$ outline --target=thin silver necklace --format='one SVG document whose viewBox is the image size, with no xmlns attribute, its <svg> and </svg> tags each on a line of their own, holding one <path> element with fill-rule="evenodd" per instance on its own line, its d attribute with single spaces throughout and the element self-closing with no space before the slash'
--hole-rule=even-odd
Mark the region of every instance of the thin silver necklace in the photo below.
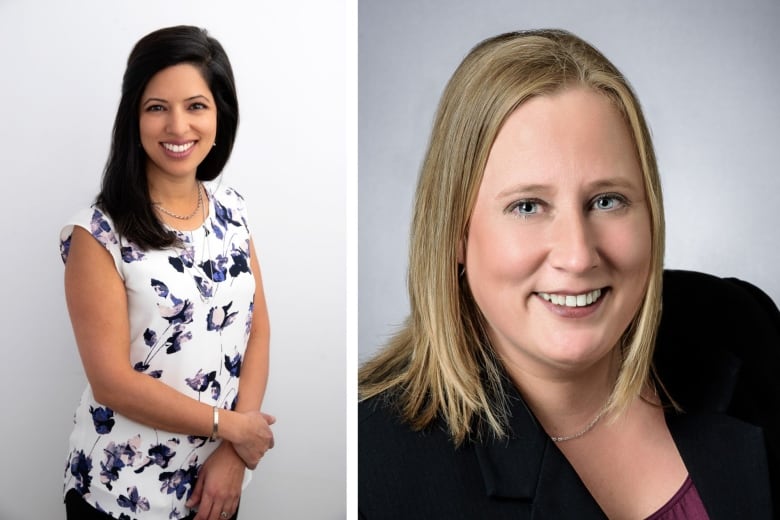
<svg viewBox="0 0 780 520">
<path fill-rule="evenodd" d="M 600 412 L 581 430 L 571 435 L 563 436 L 550 436 L 551 440 L 556 443 L 563 442 L 579 438 L 591 431 L 605 414 L 607 410 L 606 402 Z"/>
<path fill-rule="evenodd" d="M 159 203 L 153 203 L 154 207 L 165 214 L 177 219 L 182 220 L 189 220 L 193 218 L 202 207 L 203 201 L 202 187 L 201 187 L 200 183 L 197 183 L 198 192 L 198 196 L 197 205 L 193 212 L 186 216 L 180 215 L 170 211 L 165 208 Z"/>
</svg>

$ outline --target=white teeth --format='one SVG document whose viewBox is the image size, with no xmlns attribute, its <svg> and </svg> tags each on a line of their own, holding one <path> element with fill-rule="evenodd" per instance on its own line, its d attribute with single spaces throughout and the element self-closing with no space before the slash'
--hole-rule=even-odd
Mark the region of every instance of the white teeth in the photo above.
<svg viewBox="0 0 780 520">
<path fill-rule="evenodd" d="M 576 295 L 562 295 L 539 292 L 538 295 L 544 299 L 556 305 L 571 307 L 580 307 L 592 304 L 598 300 L 602 293 L 601 289 L 597 289 L 587 293 Z"/>
<path fill-rule="evenodd" d="M 175 153 L 181 153 L 187 150 L 193 146 L 195 142 L 189 142 L 181 145 L 166 143 L 162 143 L 164 148 Z"/>
</svg>

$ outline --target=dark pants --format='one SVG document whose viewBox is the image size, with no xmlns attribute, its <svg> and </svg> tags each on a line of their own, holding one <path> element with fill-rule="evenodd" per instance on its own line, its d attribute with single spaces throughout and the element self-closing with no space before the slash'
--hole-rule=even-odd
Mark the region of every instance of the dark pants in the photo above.
<svg viewBox="0 0 780 520">
<path fill-rule="evenodd" d="M 75 489 L 70 489 L 66 495 L 65 500 L 67 520 L 117 520 L 107 514 L 97 510 L 87 503 L 79 494 Z M 194 512 L 183 520 L 190 520 L 196 516 Z M 238 511 L 229 520 L 237 520 Z"/>
</svg>

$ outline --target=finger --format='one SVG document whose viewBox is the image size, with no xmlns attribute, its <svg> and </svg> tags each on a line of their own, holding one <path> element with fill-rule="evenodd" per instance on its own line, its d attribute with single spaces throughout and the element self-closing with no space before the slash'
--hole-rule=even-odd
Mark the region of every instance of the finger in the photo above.
<svg viewBox="0 0 780 520">
<path fill-rule="evenodd" d="M 239 504 L 239 498 L 237 498 L 233 500 L 231 504 L 231 508 L 227 511 L 229 514 L 228 518 L 232 518 L 232 517 L 236 512 L 238 510 Z"/>
<path fill-rule="evenodd" d="M 215 502 L 215 507 L 212 507 L 211 515 L 209 516 L 208 520 L 223 520 L 231 518 L 233 509 L 226 503 L 224 503 L 218 507 Z M 222 514 L 224 511 L 225 515 Z"/>
<path fill-rule="evenodd" d="M 250 453 L 248 453 L 248 451 L 244 449 L 241 449 L 236 451 L 246 466 L 250 469 L 253 469 L 250 467 L 251 461 L 249 457 L 250 457 Z"/>
<path fill-rule="evenodd" d="M 272 425 L 276 422 L 276 418 L 272 415 L 261 412 L 261 414 L 268 424 L 268 425 Z"/>
<path fill-rule="evenodd" d="M 218 520 L 223 520 L 232 518 L 237 508 L 237 504 L 231 501 L 227 501 L 222 505 L 222 509 L 216 510 L 217 514 L 215 518 Z M 222 516 L 222 512 L 226 513 Z"/>
<path fill-rule="evenodd" d="M 202 498 L 197 514 L 193 520 L 209 520 L 213 517 L 210 514 L 212 510 L 213 500 L 208 494 L 204 494 Z"/>
<path fill-rule="evenodd" d="M 225 512 L 224 505 L 219 505 L 215 502 L 212 507 L 210 515 L 208 516 L 208 520 L 224 520 L 221 514 L 224 510 Z"/>
<path fill-rule="evenodd" d="M 192 494 L 188 500 L 185 505 L 190 508 L 197 507 L 201 499 L 203 488 L 203 483 L 205 480 L 205 476 L 202 471 L 197 480 L 194 488 Z"/>
<path fill-rule="evenodd" d="M 222 505 L 222 509 L 217 510 L 219 520 L 224 520 L 221 516 L 221 512 L 226 512 L 226 518 L 232 518 L 238 508 L 240 497 L 240 493 L 236 494 L 231 494 L 231 496 L 227 496 Z"/>
</svg>

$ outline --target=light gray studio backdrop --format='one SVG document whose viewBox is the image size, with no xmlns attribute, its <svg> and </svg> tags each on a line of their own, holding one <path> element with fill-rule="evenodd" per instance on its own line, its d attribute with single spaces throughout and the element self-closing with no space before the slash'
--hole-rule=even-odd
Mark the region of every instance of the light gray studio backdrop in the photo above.
<svg viewBox="0 0 780 520">
<path fill-rule="evenodd" d="M 345 75 L 347 34 L 344 2 L 310 0 L 245 2 L 76 0 L 71 2 L 0 0 L 0 170 L 3 178 L 0 259 L 4 296 L 0 308 L 3 395 L 0 401 L 0 520 L 65 519 L 60 492 L 72 415 L 85 384 L 64 301 L 58 239 L 62 222 L 94 198 L 106 157 L 126 59 L 136 39 L 160 27 L 185 23 L 206 27 L 226 47 L 236 75 L 242 119 L 234 151 L 222 178 L 247 198 L 254 239 L 262 267 L 272 329 L 270 378 L 264 408 L 276 416 L 276 446 L 260 464 L 240 506 L 242 519 L 344 519 L 346 508 L 345 234 L 346 230 Z"/>
<path fill-rule="evenodd" d="M 408 314 L 406 283 L 408 234 L 413 194 L 437 103 L 447 80 L 470 48 L 483 39 L 507 31 L 546 27 L 566 28 L 594 44 L 626 75 L 638 94 L 653 133 L 663 184 L 667 222 L 667 266 L 740 277 L 761 286 L 780 305 L 780 219 L 777 208 L 780 197 L 780 104 L 777 56 L 780 49 L 780 3 L 775 0 L 711 0 L 674 2 L 622 1 L 431 0 L 359 1 L 359 168 L 358 178 L 359 304 L 358 354 L 362 361 L 387 341 Z"/>
</svg>

